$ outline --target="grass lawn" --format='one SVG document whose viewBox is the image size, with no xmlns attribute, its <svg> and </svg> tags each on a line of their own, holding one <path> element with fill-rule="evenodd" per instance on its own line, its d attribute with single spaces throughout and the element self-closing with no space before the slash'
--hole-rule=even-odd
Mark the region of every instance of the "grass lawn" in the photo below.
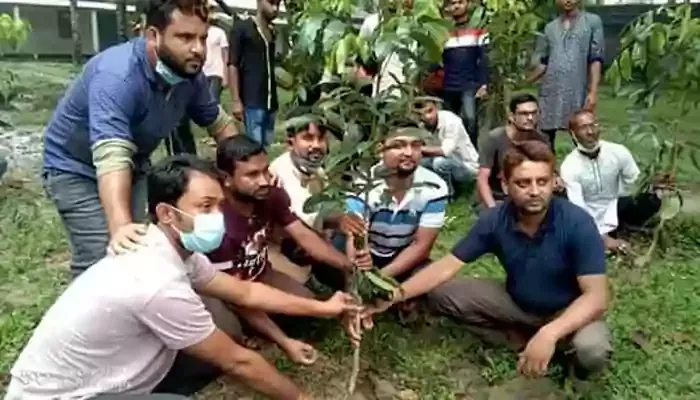
<svg viewBox="0 0 700 400">
<path fill-rule="evenodd" d="M 700 272 L 697 261 L 700 256 L 700 217 L 687 214 L 673 221 L 666 236 L 667 248 L 645 269 L 632 269 L 623 260 L 609 259 L 613 301 L 608 317 L 613 330 L 615 351 L 612 368 L 596 381 L 592 399 L 700 399 L 700 324 L 697 311 L 700 307 Z M 569 386 L 562 378 L 556 366 L 549 377 L 535 382 L 516 378 L 514 354 L 504 349 L 484 346 L 459 326 L 445 319 L 431 317 L 403 323 L 390 314 L 379 317 L 376 328 L 363 339 L 363 364 L 360 389 L 369 400 L 392 385 L 403 399 L 464 399 L 565 398 L 572 395 Z M 15 358 L 43 313 L 66 285 L 68 254 L 64 231 L 53 206 L 45 198 L 38 184 L 3 182 L 0 186 L 0 347 L 0 373 L 6 377 Z M 273 347 L 263 351 L 271 358 L 275 357 L 278 367 L 312 390 L 319 399 L 339 399 L 349 372 L 351 349 L 335 321 L 312 322 L 306 336 L 324 354 L 315 366 L 307 368 L 294 367 Z M 455 218 L 442 230 L 434 254 L 435 259 L 446 252 L 468 229 L 474 217 L 465 199 L 451 205 L 449 215 Z M 613 139 L 620 136 L 616 129 L 626 125 L 625 102 L 605 96 L 600 102 L 600 118 Z M 208 388 L 200 397 L 208 399 L 257 398 L 237 385 L 223 379 Z M 492 257 L 486 257 L 462 270 L 465 275 L 502 276 L 501 268 Z M 41 124 L 51 111 L 37 106 L 12 115 L 16 123 Z M 700 138 L 700 118 L 695 114 L 679 122 L 679 135 Z M 681 166 L 680 182 L 692 187 L 694 171 L 686 161 Z M 673 108 L 660 106 L 650 112 L 652 118 L 673 117 Z M 647 146 L 629 145 L 640 162 L 650 155 Z M 640 237 L 635 240 L 635 249 L 644 250 L 649 238 Z M 569 139 L 561 138 L 560 155 L 570 146 Z"/>
</svg>

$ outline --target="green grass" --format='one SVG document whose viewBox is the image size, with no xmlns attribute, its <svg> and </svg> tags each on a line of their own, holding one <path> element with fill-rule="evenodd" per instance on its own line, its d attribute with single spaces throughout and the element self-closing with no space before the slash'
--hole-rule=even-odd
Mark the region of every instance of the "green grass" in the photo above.
<svg viewBox="0 0 700 400">
<path fill-rule="evenodd" d="M 700 396 L 700 278 L 700 218 L 685 215 L 672 223 L 666 239 L 667 249 L 658 255 L 649 267 L 640 270 L 631 268 L 621 260 L 611 259 L 609 265 L 613 298 L 609 319 L 614 335 L 615 352 L 612 367 L 594 383 L 593 399 L 694 399 Z M 402 323 L 390 314 L 378 318 L 376 328 L 363 339 L 363 367 L 360 390 L 371 393 L 369 381 L 378 377 L 390 381 L 399 389 L 411 389 L 422 399 L 501 398 L 502 390 L 525 391 L 538 384 L 554 398 L 565 398 L 568 393 L 560 381 L 561 374 L 555 369 L 551 379 L 525 384 L 515 378 L 515 354 L 505 349 L 485 346 L 452 321 L 433 317 Z M 0 374 L 6 374 L 43 313 L 66 285 L 68 253 L 64 231 L 53 206 L 36 183 L 12 184 L 0 182 L 0 362 Z M 293 366 L 275 349 L 269 348 L 264 351 L 283 371 L 314 391 L 319 399 L 338 399 L 349 372 L 351 350 L 335 320 L 311 323 L 307 335 L 323 354 L 317 365 L 307 368 Z M 445 253 L 468 229 L 474 218 L 465 199 L 450 206 L 449 216 L 455 217 L 442 231 L 434 251 L 434 259 Z M 625 103 L 604 93 L 599 105 L 599 113 L 607 134 L 613 141 L 620 138 L 619 128 L 626 125 Z M 216 399 L 250 396 L 248 391 L 224 379 L 206 390 L 201 398 Z M 463 275 L 503 277 L 502 269 L 492 257 L 486 257 L 464 268 Z M 34 125 L 51 112 L 30 101 L 25 106 L 32 112 L 13 112 L 13 120 Z M 696 113 L 680 121 L 678 135 L 687 138 L 699 138 L 700 118 Z M 687 185 L 692 184 L 694 173 L 687 160 L 681 163 L 680 181 Z M 649 113 L 654 118 L 673 117 L 674 109 L 660 105 Z M 640 163 L 650 156 L 647 146 L 629 144 Z M 642 252 L 648 242 L 648 237 L 635 238 L 635 248 Z M 571 145 L 563 135 L 560 140 L 560 157 Z M 34 99 L 50 98 L 51 94 L 34 93 Z M 39 88 L 39 83 L 25 83 L 28 87 Z M 274 152 L 280 152 L 283 146 L 276 146 Z M 48 66 L 50 72 L 60 67 Z"/>
</svg>

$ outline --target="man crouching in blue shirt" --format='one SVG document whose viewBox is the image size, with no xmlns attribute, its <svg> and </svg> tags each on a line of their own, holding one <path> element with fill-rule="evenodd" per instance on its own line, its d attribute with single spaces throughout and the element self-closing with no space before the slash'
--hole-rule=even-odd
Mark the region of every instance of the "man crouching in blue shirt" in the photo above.
<svg viewBox="0 0 700 400">
<path fill-rule="evenodd" d="M 206 57 L 206 41 L 209 24 L 205 0 L 151 0 L 146 10 L 146 24 L 143 36 L 132 41 L 109 48 L 93 57 L 85 66 L 59 103 L 46 131 L 44 153 L 44 185 L 49 196 L 55 204 L 68 233 L 72 255 L 71 269 L 76 276 L 105 256 L 108 245 L 118 253 L 122 247 L 130 247 L 133 240 L 144 228 L 135 222 L 142 222 L 145 217 L 145 201 L 146 197 L 144 171 L 149 163 L 150 155 L 186 114 L 218 140 L 237 133 L 230 119 L 212 95 L 201 69 Z"/>
<path fill-rule="evenodd" d="M 555 177 L 555 158 L 547 144 L 536 141 L 524 141 L 506 151 L 503 164 L 503 184 L 508 196 L 507 201 L 483 214 L 465 237 L 458 242 L 450 254 L 422 270 L 403 283 L 395 293 L 393 304 L 425 293 L 437 311 L 467 324 L 479 333 L 487 333 L 491 339 L 498 334 L 523 337 L 517 366 L 519 372 L 527 376 L 539 376 L 545 373 L 556 349 L 571 350 L 575 356 L 574 370 L 579 379 L 605 368 L 611 352 L 611 335 L 603 319 L 608 300 L 604 245 L 593 220 L 584 210 L 564 199 L 552 196 Z M 506 283 L 486 279 L 455 277 L 463 264 L 472 262 L 487 252 L 496 255 L 506 272 Z M 385 310 L 390 304 L 382 304 L 367 311 L 367 315 Z"/>
</svg>

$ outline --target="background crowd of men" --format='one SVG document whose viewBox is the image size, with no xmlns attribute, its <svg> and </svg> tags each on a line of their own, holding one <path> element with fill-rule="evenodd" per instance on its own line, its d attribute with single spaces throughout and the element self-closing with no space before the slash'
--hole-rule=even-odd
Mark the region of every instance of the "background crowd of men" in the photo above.
<svg viewBox="0 0 700 400">
<path fill-rule="evenodd" d="M 319 355 L 312 345 L 292 337 L 301 317 L 342 317 L 349 339 L 356 343 L 373 324 L 372 315 L 417 298 L 435 313 L 453 318 L 486 340 L 507 343 L 518 352 L 518 371 L 527 376 L 543 376 L 556 353 L 569 360 L 576 377 L 584 379 L 606 367 L 613 349 L 604 316 L 608 303 L 605 250 L 625 251 L 630 245 L 615 236 L 621 224 L 640 225 L 653 216 L 661 203 L 653 187 L 637 195 L 632 188 L 640 172 L 626 147 L 601 139 L 594 111 L 602 62 L 601 19 L 580 9 L 578 0 L 558 0 L 563 13 L 546 26 L 544 42 L 538 48 L 533 79 L 541 79 L 539 98 L 525 93 L 510 98 L 508 122 L 484 135 L 478 148 L 477 102 L 488 95 L 487 32 L 466 27 L 469 1 L 447 0 L 444 10 L 456 26 L 444 49 L 444 97 L 450 111 L 428 101 L 416 119 L 391 126 L 379 149 L 379 166 L 392 173 L 378 177 L 368 200 L 348 193 L 345 209 L 324 217 L 303 211 L 304 201 L 324 188 L 316 176 L 329 150 L 330 133 L 320 118 L 285 131 L 286 152 L 270 162 L 267 151 L 278 102 L 274 82 L 274 20 L 279 4 L 276 0 L 258 0 L 258 14 L 236 24 L 228 36 L 209 25 L 209 5 L 189 0 L 155 0 L 149 3 L 141 38 L 107 49 L 91 59 L 60 101 L 45 133 L 44 184 L 69 234 L 74 280 L 48 311 L 13 366 L 6 399 L 98 398 L 153 399 L 192 395 L 217 376 L 225 373 L 276 399 L 306 399 L 311 397 L 245 344 L 246 333 L 255 332 L 276 343 L 295 363 L 312 364 Z M 449 201 L 458 195 L 454 184 L 475 179 L 481 207 L 479 218 L 447 256 L 433 262 L 429 256 L 446 218 Z M 361 308 L 344 290 L 348 271 L 373 266 L 402 283 L 390 301 Z M 216 160 L 196 158 L 194 146 L 151 167 L 149 158 L 158 145 L 190 120 L 207 129 L 217 142 Z M 506 270 L 506 282 L 458 276 L 459 270 L 488 252 L 495 255 Z M 559 169 L 552 149 L 556 130 L 568 130 L 576 146 Z M 217 100 L 226 81 L 232 94 L 231 113 L 246 124 L 242 135 Z M 381 82 L 398 61 L 390 56 L 374 74 L 374 94 L 392 87 Z M 336 292 L 325 299 L 307 283 L 312 279 Z M 357 234 L 368 238 L 368 249 L 359 251 L 348 245 Z M 377 28 L 371 15 L 362 30 Z M 351 322 L 360 313 L 361 328 Z"/>
</svg>

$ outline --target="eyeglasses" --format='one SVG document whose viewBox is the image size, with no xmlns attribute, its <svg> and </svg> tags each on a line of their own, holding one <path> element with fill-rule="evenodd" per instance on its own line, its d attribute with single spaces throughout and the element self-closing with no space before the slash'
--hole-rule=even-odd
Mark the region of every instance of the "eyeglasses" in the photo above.
<svg viewBox="0 0 700 400">
<path fill-rule="evenodd" d="M 600 127 L 599 123 L 592 123 L 588 124 L 581 124 L 577 126 L 575 130 L 578 131 L 591 131 L 589 130 L 597 131 Z"/>
</svg>

